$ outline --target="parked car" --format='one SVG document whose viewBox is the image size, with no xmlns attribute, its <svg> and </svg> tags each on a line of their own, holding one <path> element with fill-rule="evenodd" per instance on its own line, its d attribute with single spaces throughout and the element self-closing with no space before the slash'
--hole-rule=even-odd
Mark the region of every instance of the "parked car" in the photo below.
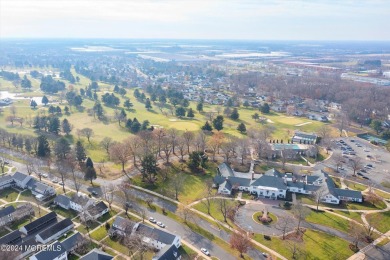
<svg viewBox="0 0 390 260">
<path fill-rule="evenodd" d="M 359 172 L 358 171 L 357 175 L 362 176 L 363 176 L 363 174 Z"/>
<path fill-rule="evenodd" d="M 149 221 L 152 223 L 156 223 L 156 221 L 153 217 L 149 217 Z"/>
<path fill-rule="evenodd" d="M 162 222 L 158 222 L 156 223 L 159 227 L 164 228 L 165 228 L 165 226 Z"/>
<path fill-rule="evenodd" d="M 368 172 L 364 169 L 359 170 L 364 173 L 366 173 Z"/>
<path fill-rule="evenodd" d="M 91 193 L 92 195 L 97 196 L 99 194 L 94 190 L 92 190 Z"/>
<path fill-rule="evenodd" d="M 353 139 L 350 140 L 351 142 L 355 142 L 355 140 Z"/>
<path fill-rule="evenodd" d="M 201 252 L 208 256 L 210 256 L 210 252 L 205 248 L 201 248 Z"/>
<path fill-rule="evenodd" d="M 59 185 L 63 186 L 64 184 L 62 181 L 58 183 Z"/>
<path fill-rule="evenodd" d="M 369 180 L 369 177 L 365 176 L 362 176 L 362 178 Z"/>
<path fill-rule="evenodd" d="M 58 183 L 58 179 L 55 178 L 53 179 L 52 180 L 53 183 Z"/>
<path fill-rule="evenodd" d="M 47 178 L 48 178 L 48 174 L 42 174 L 42 177 Z"/>
<path fill-rule="evenodd" d="M 366 166 L 373 168 L 375 167 L 371 164 L 367 164 Z"/>
</svg>

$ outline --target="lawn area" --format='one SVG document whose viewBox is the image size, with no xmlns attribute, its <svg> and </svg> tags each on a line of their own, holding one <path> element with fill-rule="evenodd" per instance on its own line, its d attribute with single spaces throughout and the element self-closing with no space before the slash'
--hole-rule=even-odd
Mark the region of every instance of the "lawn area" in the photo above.
<svg viewBox="0 0 390 260">
<path fill-rule="evenodd" d="M 325 226 L 326 226 L 348 233 L 349 227 L 349 221 L 347 220 L 327 212 L 316 212 L 315 210 L 311 210 L 310 214 L 306 217 L 306 221 L 309 222 L 319 224 Z"/>
<path fill-rule="evenodd" d="M 134 216 L 130 214 L 126 215 L 126 213 L 124 212 L 119 215 L 120 216 L 124 218 L 126 218 L 132 221 L 137 222 L 141 221 L 143 219 Z"/>
<path fill-rule="evenodd" d="M 99 224 L 99 223 L 95 221 L 91 221 L 93 222 L 88 222 L 90 223 L 89 226 L 89 231 L 91 231 L 100 225 Z M 77 228 L 77 229 L 80 233 L 85 234 L 87 233 L 87 229 L 85 225 L 83 224 L 82 224 L 78 227 Z"/>
<path fill-rule="evenodd" d="M 98 221 L 103 223 L 104 222 L 105 222 L 117 214 L 119 212 L 114 211 L 116 210 L 111 209 L 110 211 L 97 219 Z"/>
<path fill-rule="evenodd" d="M 211 201 L 210 214 L 211 216 L 216 219 L 222 222 L 224 222 L 224 218 L 220 210 L 219 209 L 219 203 L 220 199 L 214 199 Z M 200 203 L 197 203 L 193 208 L 200 211 L 208 215 L 207 208 L 204 204 Z M 226 201 L 229 207 L 232 205 L 237 203 L 238 202 L 228 199 Z M 231 220 L 227 218 L 227 224 L 233 227 L 236 225 L 231 221 Z"/>
<path fill-rule="evenodd" d="M 342 187 L 340 178 L 336 177 L 332 177 L 330 178 L 334 181 L 336 188 L 341 188 Z"/>
<path fill-rule="evenodd" d="M 60 215 L 66 218 L 68 218 L 72 219 L 78 215 L 78 212 L 72 209 L 67 209 L 69 210 L 63 209 L 63 208 L 59 206 L 54 206 L 56 207 L 51 207 L 50 209 Z"/>
<path fill-rule="evenodd" d="M 321 232 L 307 229 L 303 237 L 303 242 L 297 244 L 301 250 L 303 255 L 302 255 L 297 259 L 322 259 L 343 260 L 354 254 L 349 248 L 349 242 L 340 238 Z M 263 236 L 259 234 L 255 234 L 254 239 L 259 242 L 265 245 L 278 252 L 284 256 L 288 259 L 291 259 L 292 255 L 291 251 L 288 246 L 288 240 L 283 240 L 272 236 L 272 240 L 265 240 Z"/>
<path fill-rule="evenodd" d="M 113 248 L 113 249 L 126 255 L 129 255 L 129 249 L 125 246 L 121 244 L 116 240 L 114 240 L 109 237 L 108 237 L 102 241 L 102 244 L 107 245 L 109 247 Z"/>
<path fill-rule="evenodd" d="M 203 197 L 203 193 L 206 187 L 206 181 L 211 181 L 216 173 L 217 164 L 213 162 L 208 162 L 207 167 L 204 173 L 193 173 L 186 166 L 183 172 L 185 180 L 181 190 L 178 196 L 180 201 L 184 202 L 189 203 Z M 170 178 L 174 178 L 173 175 L 176 172 L 181 172 L 181 169 L 179 165 L 173 165 L 170 169 L 168 180 L 163 181 L 160 177 L 154 184 L 150 184 L 146 182 L 142 182 L 142 177 L 139 175 L 133 178 L 133 184 L 159 193 L 162 189 L 166 190 L 169 197 L 174 198 L 172 187 L 169 182 L 170 182 Z"/>
<path fill-rule="evenodd" d="M 369 214 L 366 216 L 367 221 L 375 227 L 375 228 L 383 233 L 388 232 L 386 231 L 390 230 L 390 211 L 385 211 L 387 212 L 384 212 Z"/>
<path fill-rule="evenodd" d="M 29 201 L 36 202 L 35 196 L 34 196 L 30 190 L 27 190 L 23 191 L 20 195 L 19 200 L 22 201 Z"/>
<path fill-rule="evenodd" d="M 254 169 L 253 169 L 255 173 L 260 174 L 261 174 L 270 169 L 271 169 L 273 168 L 265 164 L 255 164 L 254 167 Z"/>
<path fill-rule="evenodd" d="M 390 199 L 390 193 L 385 192 L 377 189 L 375 189 L 374 192 L 379 196 L 385 199 Z"/>
<path fill-rule="evenodd" d="M 198 254 L 189 247 L 183 244 L 182 245 L 179 249 L 180 252 L 183 259 L 195 259 Z"/>
<path fill-rule="evenodd" d="M 354 220 L 358 222 L 363 224 L 363 222 L 361 218 L 361 214 L 360 212 L 356 212 L 344 211 L 334 210 L 333 212 L 344 216 Z"/>
<path fill-rule="evenodd" d="M 367 186 L 363 184 L 353 182 L 346 180 L 344 180 L 344 182 L 348 188 L 360 191 L 362 191 L 368 188 L 367 187 Z"/>
<path fill-rule="evenodd" d="M 1 191 L 1 198 L 9 202 L 14 202 L 16 199 L 19 193 L 15 190 L 12 188 L 6 188 Z"/>
<path fill-rule="evenodd" d="M 60 241 L 60 242 L 73 235 L 74 234 L 76 233 L 72 230 L 63 235 L 57 240 Z"/>
<path fill-rule="evenodd" d="M 25 218 L 23 219 L 22 219 L 14 223 L 9 227 L 13 230 L 14 230 L 18 229 L 29 223 L 30 223 L 30 219 L 29 218 Z M 34 220 L 33 218 L 32 220 Z"/>
<path fill-rule="evenodd" d="M 77 255 L 71 254 L 68 255 L 68 260 L 76 260 L 80 259 Z"/>
<path fill-rule="evenodd" d="M 92 238 L 98 241 L 102 240 L 103 238 L 107 236 L 107 231 L 104 224 L 97 229 L 91 233 L 91 238 Z"/>
</svg>

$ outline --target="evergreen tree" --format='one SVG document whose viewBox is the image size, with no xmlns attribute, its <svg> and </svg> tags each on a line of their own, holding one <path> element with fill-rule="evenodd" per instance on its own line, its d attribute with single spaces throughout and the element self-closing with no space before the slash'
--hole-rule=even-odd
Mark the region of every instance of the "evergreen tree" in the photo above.
<svg viewBox="0 0 390 260">
<path fill-rule="evenodd" d="M 65 159 L 71 150 L 70 145 L 66 138 L 62 137 L 61 137 L 57 139 L 55 144 L 54 151 L 55 154 L 58 159 L 61 160 Z"/>
<path fill-rule="evenodd" d="M 131 119 L 127 119 L 125 126 L 127 129 L 131 130 L 132 122 L 132 120 Z"/>
<path fill-rule="evenodd" d="M 66 115 L 69 115 L 69 107 L 67 106 L 65 106 L 64 110 Z"/>
<path fill-rule="evenodd" d="M 60 130 L 60 119 L 59 121 L 58 117 L 51 117 L 49 120 L 49 124 L 48 131 L 57 135 L 58 135 L 58 134 Z"/>
<path fill-rule="evenodd" d="M 246 131 L 246 127 L 244 123 L 240 123 L 237 128 L 237 130 L 241 133 L 245 133 Z"/>
<path fill-rule="evenodd" d="M 102 106 L 100 102 L 96 101 L 93 108 L 94 114 L 95 115 L 100 119 L 103 117 L 104 113 L 103 107 Z"/>
<path fill-rule="evenodd" d="M 119 93 L 123 98 L 127 93 L 126 89 L 122 88 L 119 89 Z"/>
<path fill-rule="evenodd" d="M 149 110 L 152 108 L 151 102 L 149 98 L 147 98 L 145 103 L 145 107 L 148 111 Z"/>
<path fill-rule="evenodd" d="M 197 110 L 198 112 L 202 112 L 203 110 L 203 103 L 201 102 L 200 101 L 197 105 Z"/>
<path fill-rule="evenodd" d="M 49 102 L 48 98 L 44 95 L 42 98 L 42 102 L 41 100 L 42 104 L 44 104 L 46 106 Z"/>
<path fill-rule="evenodd" d="M 194 113 L 192 108 L 189 108 L 187 112 L 187 117 L 192 118 L 194 117 Z"/>
<path fill-rule="evenodd" d="M 248 100 L 246 100 L 243 104 L 244 107 L 247 108 L 251 105 L 250 104 Z"/>
<path fill-rule="evenodd" d="M 31 82 L 27 77 L 25 74 L 21 82 L 21 86 L 22 88 L 26 88 L 30 89 L 32 87 Z"/>
<path fill-rule="evenodd" d="M 187 99 L 183 99 L 182 104 L 183 107 L 188 107 L 190 104 L 188 100 Z"/>
<path fill-rule="evenodd" d="M 66 119 L 63 119 L 62 124 L 62 132 L 66 134 L 67 135 L 69 135 L 72 130 L 72 127 L 68 120 L 69 119 L 64 118 Z"/>
<path fill-rule="evenodd" d="M 143 130 L 143 131 L 148 129 L 150 122 L 148 120 L 144 120 L 142 123 L 141 130 Z"/>
<path fill-rule="evenodd" d="M 269 103 L 264 103 L 263 106 L 262 105 L 260 109 L 263 114 L 268 114 L 270 112 L 270 108 L 268 104 Z"/>
<path fill-rule="evenodd" d="M 213 129 L 211 125 L 210 125 L 208 121 L 206 121 L 205 125 L 200 128 L 204 131 L 212 131 Z"/>
<path fill-rule="evenodd" d="M 151 101 L 155 102 L 157 100 L 157 96 L 156 93 L 152 93 L 151 96 Z"/>
<path fill-rule="evenodd" d="M 130 131 L 133 133 L 138 133 L 141 129 L 142 126 L 141 125 L 137 119 L 135 118 L 134 118 L 132 123 L 131 126 Z"/>
<path fill-rule="evenodd" d="M 95 168 L 91 167 L 86 167 L 85 170 L 85 178 L 86 180 L 90 180 L 92 186 L 93 182 L 92 181 L 97 178 L 97 176 Z"/>
<path fill-rule="evenodd" d="M 226 106 L 229 107 L 233 107 L 234 106 L 234 102 L 232 98 L 229 98 L 226 103 Z"/>
<path fill-rule="evenodd" d="M 180 106 L 181 107 L 177 107 L 176 110 L 176 116 L 178 116 L 180 118 L 184 116 L 185 116 L 186 111 L 185 108 Z"/>
<path fill-rule="evenodd" d="M 50 114 L 54 114 L 56 111 L 55 107 L 51 105 L 48 110 L 48 111 Z"/>
<path fill-rule="evenodd" d="M 24 146 L 25 144 L 25 150 L 30 154 L 32 150 L 32 147 L 30 138 L 26 138 L 25 141 Z"/>
<path fill-rule="evenodd" d="M 80 142 L 82 141 L 77 141 L 75 149 L 76 158 L 79 163 L 82 163 L 86 158 L 86 154 L 85 149 L 82 143 Z"/>
<path fill-rule="evenodd" d="M 206 165 L 206 163 L 208 159 L 207 155 L 203 152 L 199 151 L 193 151 L 193 152 L 189 154 L 189 161 L 188 165 L 191 169 L 196 170 L 200 167 L 203 169 Z"/>
<path fill-rule="evenodd" d="M 85 167 L 94 168 L 94 165 L 92 159 L 89 157 L 88 156 L 85 164 Z"/>
<path fill-rule="evenodd" d="M 144 156 L 141 161 L 141 168 L 142 178 L 144 179 L 148 179 L 151 184 L 154 180 L 154 176 L 155 177 L 159 169 L 157 163 L 156 158 L 155 156 L 151 154 L 148 154 Z"/>
<path fill-rule="evenodd" d="M 33 98 L 30 103 L 30 106 L 34 108 L 34 110 L 37 106 L 37 104 L 35 100 Z"/>
<path fill-rule="evenodd" d="M 238 120 L 239 118 L 239 114 L 237 108 L 234 108 L 231 114 L 230 113 L 230 118 L 233 120 Z"/>
<path fill-rule="evenodd" d="M 46 157 L 50 155 L 50 148 L 49 143 L 46 137 L 47 136 L 41 135 L 37 138 L 38 142 L 37 155 L 39 157 Z"/>
<path fill-rule="evenodd" d="M 140 93 L 139 89 L 136 89 L 134 92 L 134 97 L 137 99 L 141 98 L 140 97 Z"/>
<path fill-rule="evenodd" d="M 223 125 L 224 117 L 222 115 L 218 115 L 213 121 L 213 125 L 215 129 L 219 131 L 223 129 Z"/>
<path fill-rule="evenodd" d="M 113 91 L 114 93 L 118 93 L 120 88 L 119 87 L 118 85 L 115 85 Z"/>
<path fill-rule="evenodd" d="M 134 106 L 133 105 L 130 101 L 131 100 L 127 99 L 124 101 L 124 106 L 128 109 L 129 109 Z"/>
</svg>

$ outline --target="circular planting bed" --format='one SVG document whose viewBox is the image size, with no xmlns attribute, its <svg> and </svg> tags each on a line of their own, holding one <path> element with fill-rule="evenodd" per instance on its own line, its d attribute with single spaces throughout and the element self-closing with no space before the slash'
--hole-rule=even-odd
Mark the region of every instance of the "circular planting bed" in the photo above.
<svg viewBox="0 0 390 260">
<path fill-rule="evenodd" d="M 255 222 L 259 224 L 266 225 L 274 224 L 276 223 L 278 219 L 277 216 L 269 212 L 268 211 L 267 217 L 268 215 L 267 219 L 261 219 L 264 217 L 264 213 L 260 211 L 259 212 L 255 212 L 252 217 Z"/>
</svg>

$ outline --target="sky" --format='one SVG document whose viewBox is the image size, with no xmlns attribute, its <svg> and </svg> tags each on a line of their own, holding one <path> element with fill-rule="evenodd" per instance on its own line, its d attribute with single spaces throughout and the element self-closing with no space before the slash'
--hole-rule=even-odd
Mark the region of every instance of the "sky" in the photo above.
<svg viewBox="0 0 390 260">
<path fill-rule="evenodd" d="M 0 0 L 0 38 L 126 38 L 143 39 L 223 39 L 246 40 L 353 40 L 376 41 L 390 41 L 390 0 L 273 0 L 113 0 Z"/>
</svg>

